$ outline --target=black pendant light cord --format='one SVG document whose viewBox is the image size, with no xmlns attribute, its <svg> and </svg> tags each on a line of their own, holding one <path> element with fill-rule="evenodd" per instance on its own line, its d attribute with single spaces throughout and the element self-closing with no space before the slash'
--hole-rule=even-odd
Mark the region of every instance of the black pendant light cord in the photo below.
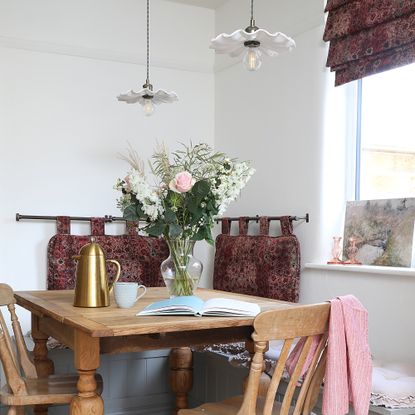
<svg viewBox="0 0 415 415">
<path fill-rule="evenodd" d="M 150 16 L 149 7 L 149 0 L 147 0 L 147 76 L 146 83 L 149 84 L 150 84 L 149 69 L 149 48 L 150 50 L 149 41 L 149 14 Z"/>
<path fill-rule="evenodd" d="M 251 21 L 254 19 L 253 14 L 253 0 L 251 0 Z"/>
</svg>

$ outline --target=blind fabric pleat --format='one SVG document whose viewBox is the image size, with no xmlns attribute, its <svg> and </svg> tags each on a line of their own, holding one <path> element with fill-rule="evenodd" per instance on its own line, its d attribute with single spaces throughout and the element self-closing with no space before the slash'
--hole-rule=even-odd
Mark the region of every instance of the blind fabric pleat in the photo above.
<svg viewBox="0 0 415 415">
<path fill-rule="evenodd" d="M 328 15 L 323 39 L 330 42 L 327 66 L 336 72 L 336 86 L 370 75 L 390 69 L 415 62 L 415 0 L 328 0 L 326 8 Z"/>
</svg>

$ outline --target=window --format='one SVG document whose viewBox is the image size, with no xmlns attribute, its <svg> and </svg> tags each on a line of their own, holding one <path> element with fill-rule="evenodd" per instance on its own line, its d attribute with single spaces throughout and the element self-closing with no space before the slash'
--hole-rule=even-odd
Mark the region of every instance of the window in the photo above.
<svg viewBox="0 0 415 415">
<path fill-rule="evenodd" d="M 358 109 L 356 167 L 356 200 L 415 197 L 415 64 L 413 64 L 359 80 L 358 93 Z"/>
</svg>

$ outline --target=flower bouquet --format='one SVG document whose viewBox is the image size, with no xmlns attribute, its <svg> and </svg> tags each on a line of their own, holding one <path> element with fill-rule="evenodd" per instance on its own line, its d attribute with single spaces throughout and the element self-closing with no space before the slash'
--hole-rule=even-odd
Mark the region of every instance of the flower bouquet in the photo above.
<svg viewBox="0 0 415 415">
<path fill-rule="evenodd" d="M 136 152 L 130 147 L 128 156 L 123 157 L 132 166 L 125 179 L 118 179 L 115 188 L 123 193 L 117 201 L 118 207 L 122 210 L 124 218 L 131 221 L 146 221 L 146 225 L 142 228 L 148 235 L 164 237 L 170 249 L 170 257 L 161 264 L 162 276 L 172 296 L 191 295 L 196 287 L 202 271 L 202 264 L 193 257 L 194 241 L 204 240 L 213 245 L 212 228 L 216 217 L 223 214 L 230 203 L 236 199 L 254 172 L 247 162 L 240 162 L 227 158 L 225 154 L 213 151 L 209 145 L 202 143 L 201 144 L 185 146 L 173 153 L 170 158 L 165 146 L 156 150 L 149 164 L 153 175 L 157 180 L 155 186 L 150 186 L 145 175 L 143 162 L 139 158 Z"/>
</svg>

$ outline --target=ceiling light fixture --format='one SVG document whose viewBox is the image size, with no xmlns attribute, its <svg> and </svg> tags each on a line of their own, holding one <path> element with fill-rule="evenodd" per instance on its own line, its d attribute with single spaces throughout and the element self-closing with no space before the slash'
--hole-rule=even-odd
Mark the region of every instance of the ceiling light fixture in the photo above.
<svg viewBox="0 0 415 415">
<path fill-rule="evenodd" d="M 131 90 L 124 94 L 121 94 L 116 98 L 120 101 L 126 102 L 127 104 L 139 103 L 143 106 L 144 114 L 148 116 L 153 114 L 156 105 L 163 103 L 171 103 L 178 100 L 177 94 L 174 92 L 167 92 L 160 89 L 155 92 L 153 90 L 153 86 L 150 82 L 149 69 L 150 56 L 149 29 L 150 22 L 149 15 L 149 0 L 147 0 L 147 43 L 146 80 L 142 90 L 138 92 Z"/>
<path fill-rule="evenodd" d="M 223 54 L 228 54 L 232 57 L 237 57 L 244 53 L 243 62 L 246 69 L 250 71 L 256 71 L 261 67 L 262 61 L 261 59 L 263 54 L 271 57 L 278 56 L 281 52 L 290 51 L 296 46 L 293 39 L 280 32 L 277 32 L 273 34 L 263 29 L 257 28 L 253 14 L 253 0 L 251 0 L 251 17 L 250 24 L 247 28 L 237 30 L 230 34 L 223 33 L 211 40 L 210 48 L 215 50 L 216 53 Z"/>
</svg>

